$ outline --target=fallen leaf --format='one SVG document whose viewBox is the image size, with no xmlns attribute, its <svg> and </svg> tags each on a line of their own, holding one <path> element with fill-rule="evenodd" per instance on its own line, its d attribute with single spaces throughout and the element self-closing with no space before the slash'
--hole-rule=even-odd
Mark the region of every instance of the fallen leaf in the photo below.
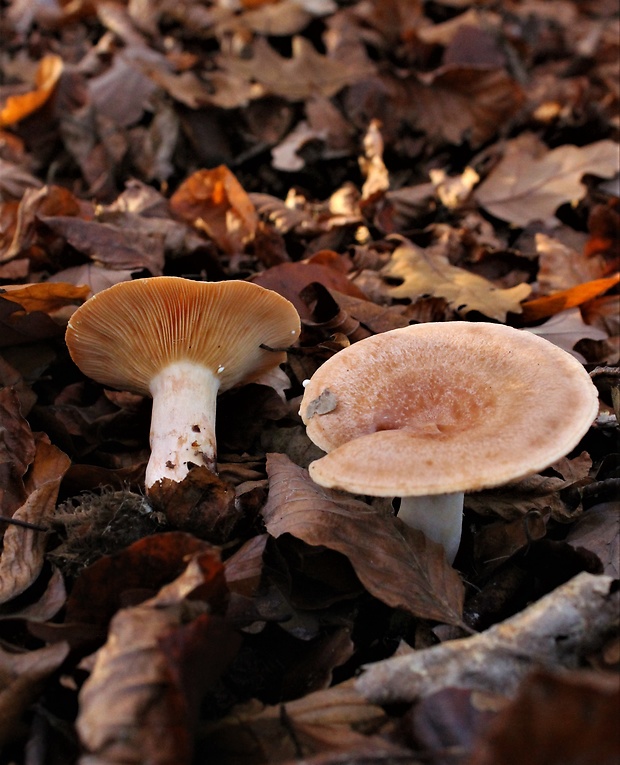
<svg viewBox="0 0 620 765">
<path fill-rule="evenodd" d="M 395 299 L 408 298 L 414 302 L 419 298 L 426 295 L 432 295 L 445 298 L 452 307 L 464 314 L 470 311 L 476 311 L 504 323 L 508 312 L 522 313 L 521 302 L 531 293 L 531 287 L 525 283 L 506 289 L 499 288 L 486 279 L 463 269 L 451 265 L 442 246 L 422 248 L 408 242 L 395 249 L 388 264 L 381 272 L 384 277 L 403 280 L 401 284 L 388 289 L 388 294 Z"/>
<path fill-rule="evenodd" d="M 22 95 L 10 96 L 0 111 L 0 127 L 13 124 L 20 121 L 39 109 L 51 96 L 63 70 L 63 62 L 61 56 L 50 54 L 42 58 L 38 66 L 35 79 L 36 89 Z"/>
<path fill-rule="evenodd" d="M 460 625 L 464 589 L 457 572 L 447 563 L 442 547 L 430 541 L 419 531 L 411 529 L 394 517 L 344 494 L 322 488 L 310 480 L 307 471 L 294 464 L 284 455 L 270 454 L 266 465 L 270 481 L 268 500 L 262 512 L 268 532 L 276 538 L 285 533 L 289 533 L 310 545 L 327 547 L 343 554 L 349 559 L 358 577 L 371 594 L 392 607 L 401 608 L 419 617 Z"/>
<path fill-rule="evenodd" d="M 0 514 L 5 517 L 11 517 L 27 498 L 27 494 L 24 483 L 26 472 L 34 459 L 36 451 L 35 439 L 28 423 L 21 412 L 20 401 L 16 391 L 11 387 L 7 386 L 0 389 L 0 431 L 2 435 L 0 442 Z"/>
<path fill-rule="evenodd" d="M 595 340 L 604 340 L 608 337 L 607 333 L 596 327 L 584 323 L 579 307 L 562 311 L 538 326 L 524 328 L 529 332 L 541 336 L 574 356 L 583 363 L 587 361 L 581 354 L 574 350 L 575 345 L 584 338 Z"/>
<path fill-rule="evenodd" d="M 25 480 L 27 498 L 23 505 L 13 513 L 13 518 L 27 523 L 45 527 L 49 524 L 54 512 L 60 483 L 64 474 L 70 465 L 70 459 L 55 446 L 51 444 L 46 436 L 39 434 L 35 437 L 36 451 Z M 9 525 L 4 534 L 2 552 L 0 556 L 0 603 L 5 603 L 23 592 L 35 581 L 44 564 L 46 543 L 46 535 L 44 531 L 13 525 Z"/>
<path fill-rule="evenodd" d="M 608 178 L 615 173 L 618 159 L 618 144 L 610 140 L 601 140 L 582 147 L 564 145 L 550 150 L 532 134 L 526 133 L 508 142 L 504 156 L 474 192 L 475 199 L 491 214 L 514 225 L 523 227 L 534 221 L 549 221 L 562 204 L 582 200 L 588 188 L 580 181 L 586 173 Z"/>
<path fill-rule="evenodd" d="M 246 59 L 220 56 L 220 66 L 235 75 L 255 80 L 264 88 L 264 92 L 274 94 L 293 101 L 302 101 L 318 94 L 329 98 L 337 94 L 342 88 L 365 77 L 374 72 L 374 65 L 369 61 L 363 66 L 354 60 L 349 63 L 318 53 L 310 41 L 304 37 L 296 35 L 291 39 L 292 53 L 290 58 L 281 57 L 269 44 L 264 37 L 255 38 L 251 57 Z"/>
<path fill-rule="evenodd" d="M 465 765 L 520 765 L 525 762 L 531 765 L 614 765 L 620 760 L 620 741 L 617 734 L 617 721 L 620 716 L 620 682 L 616 674 L 575 671 L 564 673 L 536 670 L 521 683 L 516 699 L 497 716 L 475 748 Z"/>
<path fill-rule="evenodd" d="M 0 646 L 0 746 L 3 746 L 20 734 L 20 725 L 21 717 L 42 692 L 46 679 L 59 668 L 69 653 L 68 643 L 59 642 L 52 645 L 22 653 L 10 652 Z"/>
<path fill-rule="evenodd" d="M 254 237 L 259 220 L 254 205 L 241 185 L 232 172 L 223 165 L 211 170 L 199 170 L 183 182 L 170 199 L 171 210 L 182 219 L 206 231 L 224 251 L 231 253 L 242 251 L 246 243 Z"/>
<path fill-rule="evenodd" d="M 9 286 L 0 286 L 0 292 L 4 299 L 19 304 L 23 310 L 27 312 L 40 311 L 50 314 L 68 305 L 81 303 L 87 299 L 90 293 L 89 286 L 76 286 L 66 283 L 51 283 L 13 285 Z"/>
<path fill-rule="evenodd" d="M 72 247 L 88 256 L 92 261 L 105 264 L 108 268 L 129 269 L 147 269 L 154 275 L 161 275 L 164 261 L 164 234 L 153 226 L 150 231 L 146 226 L 123 229 L 109 223 L 83 220 L 77 217 L 63 216 L 39 216 L 40 220 L 53 232 L 67 241 Z"/>
<path fill-rule="evenodd" d="M 580 305 L 601 295 L 616 286 L 620 281 L 620 273 L 608 277 L 594 280 L 539 298 L 524 302 L 522 306 L 523 319 L 527 322 L 534 321 L 557 314 Z"/>
<path fill-rule="evenodd" d="M 475 147 L 493 137 L 501 126 L 517 111 L 523 99 L 523 93 L 518 84 L 502 69 L 485 67 L 446 65 L 430 73 L 413 74 L 404 79 L 388 81 L 387 85 L 392 92 L 392 106 L 397 116 L 426 133 L 430 141 L 458 144 L 468 139 Z"/>
<path fill-rule="evenodd" d="M 537 282 L 542 295 L 547 295 L 577 286 L 609 275 L 602 257 L 589 256 L 555 237 L 544 233 L 536 233 L 535 238 L 535 244 L 538 257 L 538 266 Z"/>
<path fill-rule="evenodd" d="M 404 750 L 376 735 L 370 735 L 385 719 L 385 714 L 380 707 L 369 704 L 348 684 L 342 684 L 329 689 L 314 692 L 295 700 L 272 706 L 264 706 L 255 701 L 233 708 L 227 716 L 208 725 L 201 740 L 202 749 L 222 765 L 237 765 L 241 762 L 249 762 L 259 756 L 261 762 L 292 762 L 298 759 L 299 749 L 303 747 L 304 761 L 311 762 L 313 754 L 335 752 L 341 756 L 346 752 L 347 762 L 351 762 L 351 750 L 359 747 L 364 752 L 366 761 L 381 752 L 395 758 L 404 754 Z"/>
<path fill-rule="evenodd" d="M 239 638 L 218 614 L 210 612 L 209 605 L 212 597 L 219 601 L 224 582 L 222 566 L 215 551 L 195 555 L 179 578 L 162 588 L 155 597 L 137 606 L 119 610 L 111 622 L 107 642 L 96 654 L 92 673 L 81 688 L 76 726 L 83 746 L 98 763 L 150 762 L 154 765 L 182 765 L 190 762 L 193 745 L 192 733 L 202 696 L 215 682 L 237 651 Z"/>
<path fill-rule="evenodd" d="M 335 268 L 319 263 L 304 261 L 300 261 L 293 263 L 281 263 L 257 274 L 251 279 L 259 285 L 277 292 L 287 298 L 296 308 L 302 319 L 310 319 L 312 313 L 307 304 L 300 296 L 311 283 L 317 282 L 329 289 L 333 289 L 360 300 L 366 300 L 365 296 L 345 274 Z"/>
<path fill-rule="evenodd" d="M 586 510 L 571 528 L 566 538 L 566 542 L 574 548 L 584 548 L 596 554 L 603 564 L 603 573 L 620 579 L 620 502 L 611 501 L 596 505 Z"/>
</svg>

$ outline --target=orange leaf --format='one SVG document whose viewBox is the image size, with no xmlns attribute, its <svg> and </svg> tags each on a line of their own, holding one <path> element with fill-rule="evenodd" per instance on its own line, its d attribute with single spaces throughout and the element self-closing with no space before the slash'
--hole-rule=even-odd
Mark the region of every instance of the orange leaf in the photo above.
<svg viewBox="0 0 620 765">
<path fill-rule="evenodd" d="M 60 282 L 49 282 L 47 283 L 37 283 L 22 285 L 7 285 L 0 287 L 0 293 L 4 299 L 17 303 L 28 313 L 35 311 L 50 313 L 70 304 L 83 302 L 90 295 L 91 289 L 89 285 L 77 286 L 72 284 Z"/>
<path fill-rule="evenodd" d="M 62 57 L 55 55 L 47 55 L 40 61 L 37 71 L 35 81 L 36 89 L 21 95 L 11 96 L 7 99 L 5 106 L 0 112 L 0 126 L 13 124 L 25 118 L 37 110 L 46 102 L 53 92 L 62 72 L 63 66 Z"/>
<path fill-rule="evenodd" d="M 246 242 L 250 241 L 254 236 L 258 222 L 258 217 L 254 205 L 233 173 L 226 166 L 222 165 L 213 169 L 205 169 L 197 171 L 181 184 L 170 200 L 171 208 L 175 214 L 184 220 L 207 232 L 215 241 L 220 248 L 227 252 L 237 252 L 242 250 Z"/>
<path fill-rule="evenodd" d="M 531 300 L 522 304 L 522 314 L 525 321 L 529 322 L 552 316 L 564 310 L 578 306 L 604 293 L 611 288 L 620 283 L 620 273 L 608 277 L 589 281 L 571 288 L 557 292 L 551 295 Z"/>
</svg>

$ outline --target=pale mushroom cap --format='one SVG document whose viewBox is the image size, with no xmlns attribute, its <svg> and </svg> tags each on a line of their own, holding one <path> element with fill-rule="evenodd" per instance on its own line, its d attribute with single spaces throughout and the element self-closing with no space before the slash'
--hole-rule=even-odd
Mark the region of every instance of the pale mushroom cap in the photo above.
<svg viewBox="0 0 620 765">
<path fill-rule="evenodd" d="M 198 282 L 178 277 L 161 276 L 119 283 L 95 295 L 75 311 L 68 324 L 66 340 L 72 358 L 83 373 L 106 386 L 148 395 L 150 381 L 164 368 L 174 361 L 188 361 L 207 366 L 220 381 L 219 391 L 256 378 L 285 360 L 285 352 L 264 350 L 261 345 L 281 349 L 292 345 L 300 333 L 300 319 L 292 304 L 277 293 L 244 281 Z"/>
<path fill-rule="evenodd" d="M 584 368 L 574 357 L 547 341 L 527 331 L 487 323 L 449 322 L 421 324 L 393 330 L 359 341 L 323 363 L 306 386 L 300 412 L 311 440 L 329 454 L 310 465 L 310 476 L 321 485 L 373 496 L 417 496 L 477 490 L 507 483 L 546 468 L 575 447 L 591 425 L 598 412 L 598 393 Z"/>
</svg>

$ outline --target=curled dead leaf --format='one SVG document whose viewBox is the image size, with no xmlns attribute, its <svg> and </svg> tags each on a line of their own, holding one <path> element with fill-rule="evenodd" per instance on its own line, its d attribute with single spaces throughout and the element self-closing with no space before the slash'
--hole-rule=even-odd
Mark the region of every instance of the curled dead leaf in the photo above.
<svg viewBox="0 0 620 765">
<path fill-rule="evenodd" d="M 63 70 L 63 62 L 61 56 L 51 54 L 46 56 L 40 61 L 35 78 L 35 89 L 22 95 L 10 96 L 0 112 L 0 127 L 13 124 L 20 121 L 40 108 L 51 96 Z"/>
</svg>

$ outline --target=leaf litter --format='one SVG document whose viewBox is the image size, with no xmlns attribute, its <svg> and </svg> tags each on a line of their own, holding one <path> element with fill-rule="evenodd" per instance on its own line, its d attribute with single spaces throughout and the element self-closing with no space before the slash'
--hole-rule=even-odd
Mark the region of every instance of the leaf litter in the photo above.
<svg viewBox="0 0 620 765">
<path fill-rule="evenodd" d="M 618 174 L 618 10 L 607 0 L 542 4 L 519 0 L 491 8 L 468 2 L 344 2 L 299 0 L 31 3 L 4 0 L 0 18 L 0 762 L 56 765 L 134 762 L 179 763 L 390 762 L 404 760 L 471 765 L 499 762 L 616 762 L 619 628 L 614 577 L 618 576 L 619 227 Z M 453 568 L 440 547 L 398 521 L 391 501 L 324 490 L 309 480 L 307 465 L 323 453 L 309 441 L 298 414 L 304 383 L 333 353 L 374 334 L 421 321 L 494 321 L 539 334 L 579 358 L 599 389 L 600 414 L 576 450 L 537 476 L 466 497 L 462 542 Z M 107 390 L 82 375 L 68 357 L 63 334 L 72 312 L 91 295 L 121 281 L 164 274 L 208 281 L 247 279 L 288 297 L 301 315 L 302 333 L 282 369 L 219 398 L 218 411 L 219 477 L 197 469 L 153 503 L 144 495 L 144 470 L 149 454 L 149 400 L 126 392 Z"/>
</svg>

